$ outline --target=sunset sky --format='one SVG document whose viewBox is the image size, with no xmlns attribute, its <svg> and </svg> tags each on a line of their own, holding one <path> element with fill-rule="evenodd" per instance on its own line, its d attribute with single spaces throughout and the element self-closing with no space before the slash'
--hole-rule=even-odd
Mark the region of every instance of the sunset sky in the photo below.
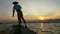
<svg viewBox="0 0 60 34">
<path fill-rule="evenodd" d="M 60 18 L 60 0 L 0 0 L 0 20 L 6 19 L 8 19 L 6 20 L 11 19 L 11 20 L 17 17 L 16 15 L 16 11 L 15 13 L 15 17 L 12 17 L 12 11 L 13 7 L 12 2 L 14 1 L 18 1 L 20 3 L 18 4 L 22 6 L 22 11 L 24 15 L 24 18 L 34 19 L 38 19 L 39 18 L 40 20 L 40 17 L 46 18 L 46 19 L 50 18 L 51 19 Z"/>
</svg>

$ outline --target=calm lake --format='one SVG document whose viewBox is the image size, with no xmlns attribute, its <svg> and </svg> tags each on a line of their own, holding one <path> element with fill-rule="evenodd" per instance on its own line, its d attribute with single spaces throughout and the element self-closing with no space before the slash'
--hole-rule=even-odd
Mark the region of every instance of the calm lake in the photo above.
<svg viewBox="0 0 60 34">
<path fill-rule="evenodd" d="M 60 23 L 27 23 L 28 27 L 32 30 L 38 33 L 39 34 L 60 34 Z"/>
<path fill-rule="evenodd" d="M 27 23 L 28 28 L 34 31 L 35 32 L 37 32 L 39 34 L 60 34 L 60 23 Z M 0 24 L 0 31 L 4 29 L 9 27 L 10 26 L 14 24 L 18 24 L 16 23 L 7 23 L 5 24 Z M 22 25 L 23 25 L 23 24 L 22 23 Z"/>
</svg>

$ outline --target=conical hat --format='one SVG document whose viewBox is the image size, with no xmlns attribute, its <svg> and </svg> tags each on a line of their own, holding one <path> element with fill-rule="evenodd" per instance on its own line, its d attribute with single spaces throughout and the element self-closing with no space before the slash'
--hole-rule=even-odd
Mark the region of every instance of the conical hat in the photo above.
<svg viewBox="0 0 60 34">
<path fill-rule="evenodd" d="M 16 2 L 11 3 L 14 4 L 18 4 L 18 2 L 14 1 Z"/>
</svg>

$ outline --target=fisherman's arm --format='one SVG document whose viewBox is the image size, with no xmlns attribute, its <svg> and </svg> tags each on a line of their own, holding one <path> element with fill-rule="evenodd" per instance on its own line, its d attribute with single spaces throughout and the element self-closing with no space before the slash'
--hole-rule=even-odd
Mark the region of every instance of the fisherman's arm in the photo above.
<svg viewBox="0 0 60 34">
<path fill-rule="evenodd" d="M 20 9 L 23 8 L 19 5 L 18 5 Z"/>
</svg>

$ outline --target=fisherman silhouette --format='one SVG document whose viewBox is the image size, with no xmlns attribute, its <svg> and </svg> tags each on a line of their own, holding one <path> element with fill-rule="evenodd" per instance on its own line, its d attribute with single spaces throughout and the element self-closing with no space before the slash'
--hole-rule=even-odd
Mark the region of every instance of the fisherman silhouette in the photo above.
<svg viewBox="0 0 60 34">
<path fill-rule="evenodd" d="M 21 25 L 21 21 L 22 19 L 25 25 L 25 27 L 27 27 L 26 24 L 24 17 L 23 19 L 23 14 L 21 9 L 22 7 L 17 3 L 19 2 L 14 1 L 16 2 L 11 3 L 14 4 L 13 9 L 13 16 L 14 18 L 15 9 L 17 13 L 18 22 L 20 26 Z"/>
</svg>

